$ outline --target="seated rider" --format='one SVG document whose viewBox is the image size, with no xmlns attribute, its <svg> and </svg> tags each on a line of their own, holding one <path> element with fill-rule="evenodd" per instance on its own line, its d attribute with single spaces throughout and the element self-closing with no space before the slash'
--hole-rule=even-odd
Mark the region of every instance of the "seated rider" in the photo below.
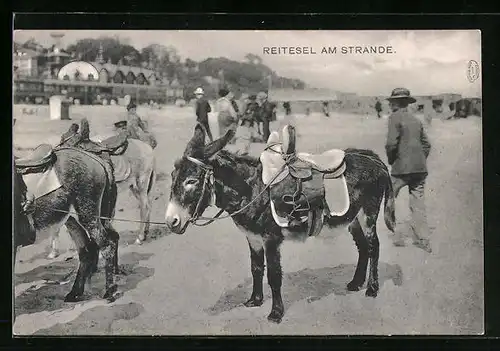
<svg viewBox="0 0 500 351">
<path fill-rule="evenodd" d="M 115 122 L 115 126 L 118 131 L 126 131 L 129 138 L 136 139 L 140 140 L 150 145 L 154 149 L 157 145 L 156 139 L 152 133 L 148 131 L 147 124 L 136 114 L 137 108 L 134 102 L 130 102 L 127 108 L 128 112 L 126 118 L 121 117 Z"/>
</svg>

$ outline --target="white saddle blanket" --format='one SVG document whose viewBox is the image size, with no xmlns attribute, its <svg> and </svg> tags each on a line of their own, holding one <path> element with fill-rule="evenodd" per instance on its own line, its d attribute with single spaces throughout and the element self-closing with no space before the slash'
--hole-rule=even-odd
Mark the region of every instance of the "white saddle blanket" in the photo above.
<svg viewBox="0 0 500 351">
<path fill-rule="evenodd" d="M 49 167 L 44 173 L 30 174 L 23 175 L 23 179 L 26 184 L 29 193 L 33 194 L 36 200 L 37 199 L 54 191 L 62 187 L 62 185 L 55 171 L 54 167 Z"/>
<path fill-rule="evenodd" d="M 332 179 L 324 178 L 325 192 L 325 199 L 329 207 L 331 216 L 342 216 L 346 214 L 350 206 L 350 202 L 348 190 L 346 180 L 344 174 L 338 178 Z"/>
</svg>

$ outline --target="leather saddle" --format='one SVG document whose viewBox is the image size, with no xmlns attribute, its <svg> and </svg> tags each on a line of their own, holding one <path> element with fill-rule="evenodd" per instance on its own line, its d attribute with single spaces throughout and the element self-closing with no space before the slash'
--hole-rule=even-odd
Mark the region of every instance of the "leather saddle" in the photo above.
<svg viewBox="0 0 500 351">
<path fill-rule="evenodd" d="M 326 207 L 325 200 L 325 194 L 324 179 L 340 177 L 345 170 L 344 151 L 335 149 L 316 155 L 305 153 L 297 153 L 296 146 L 296 132 L 294 126 L 288 125 L 283 128 L 280 144 L 278 132 L 271 133 L 266 150 L 261 154 L 261 162 L 263 166 L 263 180 L 266 185 L 271 183 L 270 192 L 271 200 L 273 204 L 272 211 L 279 217 L 288 219 L 288 228 L 297 228 L 302 232 L 306 232 L 310 235 L 316 235 L 320 229 L 319 221 L 322 221 L 322 216 L 318 216 L 318 211 L 322 212 L 322 209 Z M 308 218 L 307 222 L 303 221 Z"/>
<path fill-rule="evenodd" d="M 34 173 L 38 173 L 42 171 L 54 163 L 56 159 L 56 156 L 52 147 L 50 144 L 41 144 L 36 148 L 28 155 L 24 157 L 15 159 L 15 167 L 17 171 L 23 174 Z"/>
<path fill-rule="evenodd" d="M 128 146 L 128 138 L 126 133 L 121 133 L 99 142 L 92 141 L 89 137 L 90 133 L 88 120 L 83 117 L 80 127 L 80 133 L 76 134 L 76 132 L 73 137 L 67 139 L 68 143 L 64 146 L 70 146 L 77 147 L 89 152 L 100 155 L 100 154 L 107 153 L 111 155 L 120 155 L 124 153 Z"/>
<path fill-rule="evenodd" d="M 124 153 L 127 149 L 128 145 L 127 135 L 123 134 L 118 134 L 120 135 L 113 136 L 98 143 L 93 141 L 87 140 L 81 144 L 82 148 L 87 151 L 92 152 L 97 154 L 108 153 L 111 155 L 120 155 Z"/>
<path fill-rule="evenodd" d="M 332 149 L 320 154 L 301 153 L 296 151 L 296 132 L 294 127 L 290 125 L 286 125 L 283 129 L 282 136 L 282 141 L 283 157 L 289 169 L 291 175 L 298 179 L 303 179 L 310 178 L 314 170 L 324 174 L 326 178 L 335 178 L 341 176 L 345 170 L 345 164 L 344 160 L 345 156 L 345 151 L 338 149 Z"/>
</svg>

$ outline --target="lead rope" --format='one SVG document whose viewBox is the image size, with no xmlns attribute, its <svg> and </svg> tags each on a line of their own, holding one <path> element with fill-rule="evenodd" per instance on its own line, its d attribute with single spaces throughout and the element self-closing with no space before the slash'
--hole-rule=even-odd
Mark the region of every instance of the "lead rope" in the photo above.
<svg viewBox="0 0 500 351">
<path fill-rule="evenodd" d="M 283 165 L 282 167 L 271 180 L 257 196 L 247 204 L 235 212 L 226 215 L 221 217 L 220 216 L 224 211 L 225 210 L 221 210 L 213 217 L 205 217 L 201 216 L 190 220 L 191 223 L 198 226 L 204 226 L 209 224 L 216 220 L 232 217 L 242 212 L 257 200 L 265 191 L 269 189 L 273 181 L 278 178 L 278 177 L 282 172 L 285 169 L 286 165 Z M 206 220 L 211 221 L 208 223 L 204 223 L 201 225 L 196 224 L 197 219 L 198 220 Z"/>
</svg>

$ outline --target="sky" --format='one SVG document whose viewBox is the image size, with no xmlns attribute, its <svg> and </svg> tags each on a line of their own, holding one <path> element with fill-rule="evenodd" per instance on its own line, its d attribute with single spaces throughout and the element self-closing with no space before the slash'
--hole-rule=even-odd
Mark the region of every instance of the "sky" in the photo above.
<svg viewBox="0 0 500 351">
<path fill-rule="evenodd" d="M 479 30 L 371 31 L 272 31 L 268 30 L 256 31 L 152 31 L 124 30 L 119 31 L 89 30 L 56 31 L 65 34 L 61 41 L 64 47 L 82 38 L 96 38 L 102 36 L 117 36 L 124 39 L 128 39 L 130 44 L 139 49 L 152 44 L 172 45 L 176 48 L 182 59 L 189 58 L 198 61 L 211 57 L 224 57 L 241 61 L 247 53 L 252 53 L 260 56 L 265 64 L 281 76 L 300 79 L 312 87 L 325 88 L 362 95 L 390 95 L 391 90 L 397 87 L 406 87 L 415 95 L 438 94 L 448 92 L 472 97 L 481 96 L 481 77 L 471 82 L 468 77 L 469 62 L 474 59 L 481 69 L 481 34 Z M 44 45 L 48 46 L 54 43 L 50 35 L 54 31 L 14 31 L 14 41 L 22 42 L 32 37 Z M 341 46 L 374 46 L 391 47 L 392 53 L 381 53 L 341 54 Z M 264 47 L 308 47 L 316 54 L 264 54 Z M 321 54 L 323 47 L 336 47 L 337 54 Z"/>
</svg>

